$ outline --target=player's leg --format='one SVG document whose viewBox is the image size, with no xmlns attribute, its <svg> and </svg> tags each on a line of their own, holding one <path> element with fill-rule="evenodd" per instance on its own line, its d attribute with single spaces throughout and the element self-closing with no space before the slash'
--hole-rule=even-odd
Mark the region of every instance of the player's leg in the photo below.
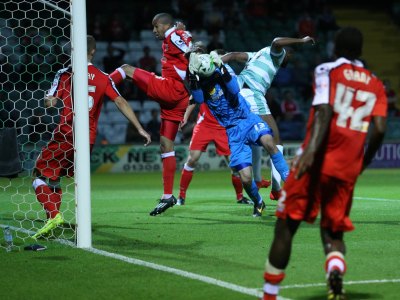
<svg viewBox="0 0 400 300">
<path fill-rule="evenodd" d="M 176 204 L 177 200 L 173 195 L 174 176 L 176 169 L 176 161 L 174 149 L 174 142 L 179 126 L 179 122 L 162 119 L 161 118 L 160 138 L 160 147 L 162 163 L 163 190 L 163 194 L 158 205 L 157 205 L 155 209 L 150 212 L 150 216 L 155 216 L 163 212 Z"/>
<path fill-rule="evenodd" d="M 109 75 L 109 76 L 113 81 L 116 85 L 118 85 L 122 83 L 124 79 L 128 77 L 130 79 L 132 79 L 133 74 L 136 68 L 132 66 L 125 64 L 124 65 L 118 68 Z"/>
<path fill-rule="evenodd" d="M 346 247 L 343 238 L 345 231 L 350 231 L 354 229 L 349 216 L 351 207 L 354 188 L 354 184 L 342 181 L 338 179 L 324 175 L 322 175 L 320 179 L 322 183 L 322 188 L 325 193 L 321 205 L 321 237 L 326 257 L 325 262 L 325 266 L 328 288 L 328 299 L 344 299 L 343 281 L 343 277 L 346 271 L 346 260 L 345 262 Z"/>
<path fill-rule="evenodd" d="M 58 198 L 56 202 L 52 198 L 53 192 L 50 188 L 48 184 L 48 179 L 42 176 L 38 175 L 33 178 L 32 182 L 32 186 L 35 192 L 37 200 L 42 206 L 46 213 L 46 218 L 49 219 L 54 218 L 59 212 L 57 205 L 58 203 Z"/>
<path fill-rule="evenodd" d="M 243 195 L 243 187 L 240 175 L 235 169 L 231 168 L 231 181 L 235 191 L 237 203 L 240 204 L 254 204 L 252 200 L 249 199 Z M 230 161 L 230 159 L 229 155 L 225 155 L 224 157 L 229 166 Z"/>
<path fill-rule="evenodd" d="M 196 164 L 200 158 L 203 151 L 199 150 L 190 150 L 189 152 L 189 156 L 183 168 L 181 173 L 180 186 L 180 193 L 177 201 L 177 205 L 184 205 L 185 203 L 186 196 L 186 192 L 190 184 L 193 177 Z"/>
<path fill-rule="evenodd" d="M 190 142 L 189 151 L 189 156 L 187 161 L 185 164 L 181 174 L 180 187 L 180 192 L 177 204 L 181 203 L 185 203 L 186 193 L 192 179 L 192 178 L 196 164 L 200 158 L 202 153 L 206 151 L 208 144 L 212 141 L 214 136 L 216 133 L 214 129 L 202 125 L 202 123 L 198 123 L 193 129 L 192 137 Z"/>
<path fill-rule="evenodd" d="M 41 236 L 46 235 L 52 230 L 63 223 L 64 221 L 61 214 L 59 210 L 61 203 L 61 199 L 58 193 L 54 191 L 55 186 L 59 186 L 59 180 L 50 180 L 42 176 L 38 175 L 38 171 L 34 171 L 37 176 L 33 180 L 32 185 L 35 191 L 36 196 L 37 200 L 41 203 L 46 212 L 47 220 L 44 226 L 37 231 L 37 233 L 32 236 L 35 239 Z M 49 180 L 52 183 L 48 184 Z"/>
<path fill-rule="evenodd" d="M 239 173 L 243 186 L 243 187 L 248 195 L 250 197 L 254 204 L 253 217 L 261 217 L 263 211 L 265 207 L 265 203 L 264 203 L 260 194 L 259 195 L 259 190 L 253 178 L 251 165 L 242 164 L 243 168 L 242 169 L 240 165 L 235 167 L 235 168 Z M 251 150 L 249 146 L 248 146 L 250 150 L 250 156 L 251 154 Z"/>
<path fill-rule="evenodd" d="M 216 148 L 216 153 L 221 156 L 224 156 L 226 162 L 230 165 L 230 157 L 231 151 L 230 151 L 228 138 L 225 129 L 219 129 L 217 130 L 213 130 L 209 136 L 214 143 Z M 239 173 L 232 169 L 231 170 L 231 181 L 235 191 L 237 203 L 242 204 L 254 204 L 249 199 L 243 196 L 243 186 L 240 177 Z"/>
<path fill-rule="evenodd" d="M 326 257 L 325 262 L 325 269 L 328 287 L 328 299 L 344 299 L 343 281 L 343 277 L 346 271 L 345 250 L 346 252 L 345 244 L 343 238 L 343 232 L 334 232 L 330 229 L 321 227 L 321 237 Z"/>
<path fill-rule="evenodd" d="M 245 139 L 247 133 L 242 130 L 239 125 L 232 131 L 227 132 L 229 136 L 231 154 L 230 159 L 230 167 L 238 172 L 240 176 L 242 183 L 243 187 L 250 198 L 254 204 L 253 216 L 257 217 L 261 216 L 264 209 L 265 205 L 260 194 L 259 193 L 258 188 L 253 178 L 251 163 L 252 158 L 251 155 L 251 148 Z"/>
<path fill-rule="evenodd" d="M 274 164 L 272 160 L 271 161 L 271 184 L 272 182 L 270 197 L 271 200 L 278 200 L 280 196 L 281 188 L 281 177 Z M 275 120 L 272 115 L 273 114 L 267 114 L 265 115 L 261 115 L 262 119 L 266 122 L 271 129 L 273 133 L 273 137 L 276 145 L 279 151 L 283 154 L 283 145 L 280 139 L 280 137 L 278 127 Z"/>
<path fill-rule="evenodd" d="M 47 218 L 53 218 L 58 214 L 61 203 L 61 197 L 62 191 L 59 182 L 59 178 L 64 175 L 70 170 L 73 172 L 74 150 L 73 145 L 68 142 L 60 142 L 52 140 L 48 144 L 41 152 L 35 164 L 34 177 L 32 183 L 38 200 L 42 205 L 46 212 Z M 67 175 L 74 175 L 72 173 Z"/>
<path fill-rule="evenodd" d="M 265 283 L 263 288 L 264 294 L 263 300 L 276 300 L 279 290 L 279 286 L 285 275 L 285 270 L 288 264 L 290 258 L 293 238 L 299 226 L 300 222 L 288 218 L 284 219 L 278 218 L 278 219 L 275 225 L 274 237 L 265 267 L 264 277 Z"/>
<path fill-rule="evenodd" d="M 248 88 L 243 88 L 245 89 L 241 89 L 241 94 L 245 99 L 249 105 L 251 112 L 257 115 L 261 116 L 266 114 L 267 112 L 270 113 L 264 97 L 264 96 L 259 93 L 255 93 L 255 92 Z M 271 182 L 262 178 L 262 149 L 254 145 L 252 148 L 252 155 L 253 175 L 257 185 L 260 188 L 266 188 L 270 186 Z"/>
<path fill-rule="evenodd" d="M 274 141 L 273 137 L 269 134 L 265 134 L 260 137 L 259 142 L 269 154 L 274 165 L 281 177 L 283 181 L 285 181 L 289 173 L 289 168 L 282 153 L 279 151 Z"/>
</svg>

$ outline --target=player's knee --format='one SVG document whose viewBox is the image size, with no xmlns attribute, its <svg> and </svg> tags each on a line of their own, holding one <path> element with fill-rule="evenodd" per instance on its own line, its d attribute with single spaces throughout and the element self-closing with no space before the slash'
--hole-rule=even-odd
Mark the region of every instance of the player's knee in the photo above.
<svg viewBox="0 0 400 300">
<path fill-rule="evenodd" d="M 33 189 L 36 190 L 38 187 L 42 186 L 47 185 L 46 180 L 43 178 L 37 177 L 33 179 L 32 184 Z"/>
<path fill-rule="evenodd" d="M 199 158 L 189 156 L 187 163 L 186 163 L 189 167 L 194 168 L 199 159 Z"/>
<path fill-rule="evenodd" d="M 243 172 L 241 172 L 240 175 L 241 180 L 243 185 L 246 186 L 251 186 L 252 182 L 252 178 L 251 173 Z"/>
<path fill-rule="evenodd" d="M 276 145 L 274 141 L 274 139 L 271 135 L 267 134 L 268 135 L 263 135 L 260 139 L 261 143 L 265 149 L 268 153 L 272 154 L 276 152 Z"/>
</svg>

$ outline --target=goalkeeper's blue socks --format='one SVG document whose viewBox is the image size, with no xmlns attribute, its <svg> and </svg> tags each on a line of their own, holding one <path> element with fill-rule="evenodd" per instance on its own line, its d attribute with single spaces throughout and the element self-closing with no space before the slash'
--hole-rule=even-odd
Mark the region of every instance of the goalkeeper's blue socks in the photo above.
<svg viewBox="0 0 400 300">
<path fill-rule="evenodd" d="M 282 153 L 279 150 L 277 153 L 270 155 L 271 157 L 271 159 L 276 169 L 279 173 L 280 174 L 283 181 L 286 181 L 286 179 L 289 173 L 289 169 L 287 164 L 284 158 Z"/>
<path fill-rule="evenodd" d="M 246 192 L 248 195 L 256 205 L 256 203 L 261 203 L 262 201 L 262 199 L 259 193 L 258 188 L 254 180 L 252 180 L 251 186 L 248 186 L 244 185 L 243 187 L 245 188 Z"/>
</svg>

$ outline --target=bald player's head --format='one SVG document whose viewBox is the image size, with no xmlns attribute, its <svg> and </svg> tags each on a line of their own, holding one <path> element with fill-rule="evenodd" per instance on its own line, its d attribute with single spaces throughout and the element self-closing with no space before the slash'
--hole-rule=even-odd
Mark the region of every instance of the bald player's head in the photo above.
<svg viewBox="0 0 400 300">
<path fill-rule="evenodd" d="M 153 32 L 155 35 L 157 39 L 163 40 L 165 37 L 165 32 L 172 27 L 174 22 L 173 18 L 170 14 L 166 13 L 160 13 L 156 15 L 155 15 L 152 22 L 153 28 Z"/>
</svg>

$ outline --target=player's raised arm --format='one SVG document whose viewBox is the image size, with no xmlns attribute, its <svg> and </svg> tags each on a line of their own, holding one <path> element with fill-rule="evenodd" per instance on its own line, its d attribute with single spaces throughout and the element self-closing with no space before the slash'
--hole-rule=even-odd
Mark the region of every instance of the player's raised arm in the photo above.
<svg viewBox="0 0 400 300">
<path fill-rule="evenodd" d="M 115 97 L 114 102 L 118 108 L 124 115 L 134 126 L 138 131 L 140 135 L 144 137 L 146 141 L 144 145 L 146 146 L 151 143 L 151 138 L 150 134 L 146 132 L 143 128 L 136 115 L 126 100 L 126 99 L 121 96 L 120 96 L 116 98 Z"/>
<path fill-rule="evenodd" d="M 274 53 L 279 53 L 282 51 L 283 47 L 288 46 L 295 44 L 302 44 L 310 42 L 315 45 L 315 40 L 311 37 L 307 36 L 303 38 L 300 38 L 279 37 L 274 38 L 274 39 L 271 44 L 271 52 Z"/>
<path fill-rule="evenodd" d="M 227 53 L 220 57 L 223 63 L 228 63 L 232 61 L 240 62 L 241 63 L 245 63 L 248 61 L 249 57 L 247 53 L 248 52 L 231 52 Z"/>
</svg>

